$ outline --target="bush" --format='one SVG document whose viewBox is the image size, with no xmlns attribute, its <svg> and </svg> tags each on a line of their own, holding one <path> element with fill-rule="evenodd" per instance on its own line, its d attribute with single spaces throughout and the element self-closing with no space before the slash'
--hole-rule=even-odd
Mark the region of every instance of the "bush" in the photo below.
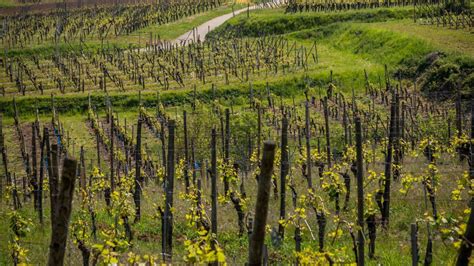
<svg viewBox="0 0 474 266">
<path fill-rule="evenodd" d="M 473 72 L 464 67 L 467 65 L 460 65 L 454 62 L 447 60 L 438 59 L 429 66 L 425 70 L 420 77 L 420 81 L 421 89 L 428 97 L 440 100 L 445 100 L 454 98 L 460 93 L 464 99 L 470 99 L 474 96 L 472 90 L 474 83 Z"/>
</svg>

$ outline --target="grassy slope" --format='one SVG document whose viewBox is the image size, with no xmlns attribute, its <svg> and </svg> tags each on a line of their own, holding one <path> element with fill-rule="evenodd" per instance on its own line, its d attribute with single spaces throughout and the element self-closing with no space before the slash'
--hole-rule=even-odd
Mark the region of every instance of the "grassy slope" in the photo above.
<svg viewBox="0 0 474 266">
<path fill-rule="evenodd" d="M 307 12 L 291 14 L 285 14 L 283 9 L 274 9 L 258 10 L 253 12 L 249 19 L 242 14 L 232 19 L 215 31 L 215 34 L 226 32 L 237 29 L 245 36 L 258 36 L 262 34 L 272 35 L 277 34 L 282 34 L 312 28 L 337 22 L 348 21 L 358 21 L 371 22 L 384 21 L 392 19 L 398 19 L 409 18 L 412 14 L 409 8 L 379 8 L 381 9 L 357 10 L 353 10 L 345 12 L 325 13 L 317 13 Z"/>
<path fill-rule="evenodd" d="M 415 38 L 406 37 L 398 33 L 382 29 L 373 29 L 370 24 L 356 23 L 351 23 L 339 23 L 308 30 L 297 32 L 291 35 L 297 38 L 315 40 L 323 45 L 339 50 L 340 52 L 350 54 L 361 59 L 369 61 L 375 64 L 387 64 L 391 67 L 395 67 L 399 62 L 405 58 L 417 55 L 423 55 L 436 49 L 422 40 Z M 347 60 L 346 65 L 352 65 Z"/>
<path fill-rule="evenodd" d="M 411 7 L 402 8 L 363 10 L 350 11 L 341 13 L 307 13 L 285 14 L 283 9 L 258 10 L 252 13 L 252 16 L 248 19 L 241 15 L 234 18 L 218 29 L 214 34 L 222 33 L 234 29 L 238 29 L 244 36 L 254 36 L 261 33 L 276 34 L 283 34 L 298 31 L 312 29 L 329 25 L 334 23 L 347 22 L 351 24 L 366 24 L 372 29 L 378 29 L 397 33 L 402 37 L 407 39 L 418 40 L 424 42 L 423 46 L 429 46 L 436 49 L 474 57 L 474 48 L 471 43 L 474 43 L 474 36 L 463 30 L 458 30 L 428 25 L 414 24 L 411 19 Z M 377 35 L 366 36 L 372 38 Z"/>
<path fill-rule="evenodd" d="M 425 25 L 414 24 L 411 20 L 401 20 L 399 21 L 393 21 L 381 22 L 370 24 L 371 27 L 388 30 L 403 34 L 412 38 L 416 38 L 421 39 L 434 47 L 436 47 L 445 51 L 467 55 L 474 58 L 474 35 L 469 33 L 468 31 L 451 29 L 440 27 Z"/>
<path fill-rule="evenodd" d="M 220 28 L 213 34 L 220 33 L 234 29 L 239 29 L 242 34 L 246 36 L 253 36 L 261 33 L 280 34 L 316 28 L 339 22 L 347 22 L 351 24 L 367 24 L 370 28 L 394 32 L 405 38 L 410 39 L 419 40 L 436 49 L 470 56 L 474 58 L 474 48 L 471 43 L 474 43 L 474 36 L 463 30 L 457 30 L 429 25 L 414 24 L 411 19 L 411 7 L 402 8 L 363 10 L 350 11 L 341 13 L 307 13 L 285 14 L 283 9 L 260 10 L 253 12 L 249 20 L 241 15 L 234 18 Z"/>
</svg>

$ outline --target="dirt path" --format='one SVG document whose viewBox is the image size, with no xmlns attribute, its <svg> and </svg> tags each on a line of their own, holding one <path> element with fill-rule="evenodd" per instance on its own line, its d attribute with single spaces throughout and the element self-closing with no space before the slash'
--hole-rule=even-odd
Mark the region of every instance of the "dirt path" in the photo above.
<svg viewBox="0 0 474 266">
<path fill-rule="evenodd" d="M 213 30 L 226 22 L 226 21 L 239 14 L 252 10 L 268 8 L 275 8 L 282 5 L 282 4 L 286 3 L 286 0 L 273 0 L 267 2 L 251 6 L 237 10 L 231 13 L 226 14 L 212 19 L 185 33 L 180 36 L 172 41 L 166 42 L 167 46 L 168 44 L 175 45 L 184 46 L 194 42 L 198 40 L 203 41 L 205 40 L 207 34 Z M 146 50 L 146 48 L 142 48 L 142 50 Z"/>
</svg>

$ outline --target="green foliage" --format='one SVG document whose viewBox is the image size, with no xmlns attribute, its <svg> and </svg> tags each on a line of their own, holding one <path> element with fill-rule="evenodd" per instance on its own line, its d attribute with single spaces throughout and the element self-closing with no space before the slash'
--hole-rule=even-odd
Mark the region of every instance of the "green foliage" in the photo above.
<svg viewBox="0 0 474 266">
<path fill-rule="evenodd" d="M 23 247 L 22 238 L 25 238 L 27 234 L 31 230 L 32 222 L 30 219 L 26 218 L 17 210 L 13 210 L 8 213 L 9 218 L 10 222 L 10 228 L 13 233 L 9 242 L 8 245 L 12 259 L 15 264 L 24 264 L 28 262 L 28 258 L 27 255 L 29 250 Z"/>
<path fill-rule="evenodd" d="M 417 56 L 407 60 L 403 60 L 395 75 L 404 78 L 417 79 L 421 89 L 426 95 L 433 99 L 445 100 L 456 97 L 459 92 L 463 98 L 468 99 L 474 97 L 474 92 L 472 89 L 474 85 L 474 78 L 473 74 L 474 66 L 474 60 L 467 57 L 451 57 L 441 52 L 433 52 L 423 56 Z"/>
<path fill-rule="evenodd" d="M 394 65 L 399 64 L 403 59 L 414 57 L 425 54 L 432 49 L 422 40 L 408 37 L 392 31 L 376 29 L 364 24 L 339 23 L 317 28 L 312 31 L 321 33 L 316 35 L 317 39 L 325 43 L 334 45 L 334 47 L 340 50 L 347 51 L 378 62 L 384 64 Z"/>
</svg>

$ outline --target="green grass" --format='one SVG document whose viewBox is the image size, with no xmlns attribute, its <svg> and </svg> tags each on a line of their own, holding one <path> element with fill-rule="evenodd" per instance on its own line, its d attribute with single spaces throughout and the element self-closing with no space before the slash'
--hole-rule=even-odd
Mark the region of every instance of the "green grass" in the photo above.
<svg viewBox="0 0 474 266">
<path fill-rule="evenodd" d="M 225 24 L 218 28 L 213 34 L 215 35 L 231 31 L 238 30 L 240 35 L 247 36 L 258 36 L 262 34 L 272 35 L 281 34 L 322 26 L 337 22 L 354 21 L 373 22 L 407 18 L 412 14 L 410 8 L 385 8 L 373 9 L 353 10 L 345 12 L 333 12 L 329 13 L 317 12 L 307 12 L 291 14 L 285 14 L 283 9 L 276 9 L 258 10 L 251 13 L 250 18 L 247 18 L 245 14 L 241 14 L 230 20 Z"/>
<path fill-rule="evenodd" d="M 370 27 L 370 24 L 360 23 L 337 23 L 298 32 L 292 34 L 294 37 L 303 39 L 312 40 L 334 48 L 342 52 L 348 53 L 360 58 L 380 64 L 386 64 L 393 67 L 399 64 L 403 59 L 411 57 L 424 55 L 436 49 L 420 39 L 407 37 L 399 33 L 383 29 Z"/>
<path fill-rule="evenodd" d="M 422 40 L 431 46 L 445 51 L 469 56 L 474 59 L 474 35 L 469 33 L 467 30 L 458 30 L 435 26 L 433 25 L 426 25 L 414 24 L 412 20 L 406 19 L 408 20 L 404 20 L 381 22 L 377 22 L 369 24 L 371 28 L 388 30 L 399 33 L 409 38 L 418 39 Z"/>
<path fill-rule="evenodd" d="M 0 8 L 9 7 L 23 6 L 30 5 L 36 5 L 36 3 L 21 3 L 20 1 L 16 0 L 0 0 Z M 40 4 L 47 3 L 58 3 L 58 2 L 62 3 L 64 1 L 56 0 L 41 0 Z M 68 0 L 67 2 L 69 2 Z"/>
<path fill-rule="evenodd" d="M 20 5 L 21 4 L 14 0 L 1 0 L 0 3 L 0 8 L 5 8 L 12 7 Z"/>
</svg>

